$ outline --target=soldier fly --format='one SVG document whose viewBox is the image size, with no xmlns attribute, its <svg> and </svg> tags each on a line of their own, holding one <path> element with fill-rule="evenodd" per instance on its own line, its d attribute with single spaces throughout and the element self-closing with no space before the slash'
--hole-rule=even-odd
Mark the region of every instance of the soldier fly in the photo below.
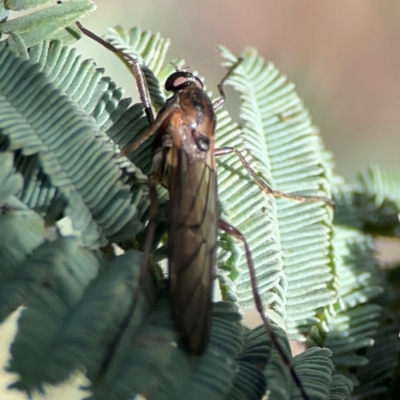
<svg viewBox="0 0 400 400">
<path fill-rule="evenodd" d="M 132 67 L 144 109 L 150 125 L 142 135 L 125 148 L 122 154 L 127 155 L 138 148 L 148 137 L 154 136 L 152 148 L 153 160 L 149 183 L 151 203 L 149 224 L 144 246 L 144 258 L 141 274 L 142 278 L 146 270 L 156 226 L 158 203 L 156 188 L 158 184 L 164 185 L 169 193 L 168 216 L 168 268 L 171 311 L 177 330 L 181 337 L 181 343 L 189 353 L 200 355 L 205 352 L 209 340 L 212 314 L 212 290 L 215 271 L 217 234 L 220 229 L 242 241 L 249 269 L 254 300 L 267 332 L 282 358 L 289 368 L 292 376 L 304 399 L 309 398 L 291 364 L 290 360 L 282 349 L 267 317 L 264 312 L 262 302 L 258 293 L 256 276 L 250 250 L 245 238 L 238 229 L 219 219 L 217 203 L 217 184 L 215 162 L 215 156 L 232 153 L 236 154 L 244 167 L 258 186 L 268 194 L 300 202 L 323 202 L 334 205 L 330 199 L 323 197 L 310 197 L 293 195 L 274 190 L 265 183 L 250 166 L 243 155 L 235 148 L 229 147 L 214 149 L 214 138 L 216 123 L 215 111 L 223 105 L 226 98 L 223 87 L 224 83 L 240 64 L 240 58 L 218 85 L 219 99 L 212 102 L 204 90 L 202 80 L 186 70 L 176 69 L 168 78 L 165 84 L 165 89 L 172 93 L 154 120 L 150 98 L 144 75 L 137 60 L 125 54 L 81 25 L 77 23 L 82 32 L 125 59 Z"/>
</svg>

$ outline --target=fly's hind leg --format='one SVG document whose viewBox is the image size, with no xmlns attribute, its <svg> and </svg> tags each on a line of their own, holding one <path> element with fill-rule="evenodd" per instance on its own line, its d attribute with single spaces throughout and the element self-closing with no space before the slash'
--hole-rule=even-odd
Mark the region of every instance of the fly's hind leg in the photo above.
<svg viewBox="0 0 400 400">
<path fill-rule="evenodd" d="M 280 344 L 278 339 L 273 329 L 270 321 L 264 311 L 264 309 L 260 295 L 258 291 L 257 280 L 255 269 L 249 246 L 243 234 L 238 229 L 226 222 L 220 219 L 218 222 L 219 229 L 234 237 L 242 242 L 245 250 L 245 254 L 247 262 L 253 295 L 256 308 L 261 318 L 266 331 L 271 340 L 272 343 L 277 350 L 282 359 L 290 371 L 292 378 L 299 390 L 304 400 L 310 400 L 295 370 L 294 369 L 290 359 Z"/>
</svg>

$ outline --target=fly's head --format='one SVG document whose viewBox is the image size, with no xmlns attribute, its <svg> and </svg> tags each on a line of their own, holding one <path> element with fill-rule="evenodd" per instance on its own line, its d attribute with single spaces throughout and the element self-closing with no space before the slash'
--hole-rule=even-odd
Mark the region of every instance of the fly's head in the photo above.
<svg viewBox="0 0 400 400">
<path fill-rule="evenodd" d="M 175 93 L 185 88 L 193 85 L 198 87 L 199 89 L 203 90 L 203 84 L 201 80 L 190 72 L 183 70 L 177 71 L 171 74 L 168 78 L 165 84 L 165 90 Z"/>
</svg>

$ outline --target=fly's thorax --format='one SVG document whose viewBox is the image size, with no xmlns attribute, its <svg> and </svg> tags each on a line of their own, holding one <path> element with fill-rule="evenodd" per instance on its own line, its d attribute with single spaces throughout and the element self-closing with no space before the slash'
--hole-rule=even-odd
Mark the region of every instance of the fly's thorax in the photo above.
<svg viewBox="0 0 400 400">
<path fill-rule="evenodd" d="M 204 122 L 209 123 L 212 121 L 215 121 L 215 115 L 212 103 L 210 99 L 206 93 L 201 89 L 195 85 L 191 85 L 183 89 L 176 93 L 178 103 L 183 113 L 187 118 L 195 121 L 198 126 L 204 123 Z"/>
<path fill-rule="evenodd" d="M 173 145 L 182 148 L 189 156 L 192 161 L 203 159 L 213 146 L 215 126 L 215 115 L 213 109 L 212 103 L 206 93 L 195 85 L 191 85 L 175 93 L 180 111 L 178 114 L 181 120 L 174 126 L 180 125 L 179 131 L 174 129 L 173 133 Z"/>
</svg>

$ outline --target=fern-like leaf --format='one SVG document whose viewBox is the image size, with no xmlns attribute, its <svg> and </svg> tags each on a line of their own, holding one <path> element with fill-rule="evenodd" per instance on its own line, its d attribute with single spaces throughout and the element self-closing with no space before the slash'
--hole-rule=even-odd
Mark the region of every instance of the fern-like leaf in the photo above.
<svg viewBox="0 0 400 400">
<path fill-rule="evenodd" d="M 332 213 L 326 204 L 307 203 L 301 204 L 283 199 L 275 199 L 262 192 L 243 171 L 243 167 L 236 156 L 232 155 L 218 162 L 219 195 L 225 216 L 243 232 L 250 245 L 256 268 L 259 288 L 265 303 L 269 305 L 272 320 L 287 331 L 291 338 L 302 339 L 301 326 L 321 323 L 316 315 L 336 302 L 335 293 L 332 289 L 333 273 L 331 266 L 333 262 L 330 252 L 331 223 Z M 252 167 L 274 188 L 287 193 L 301 193 L 305 195 L 329 195 L 329 183 L 325 175 L 327 167 L 324 162 L 315 129 L 311 124 L 310 118 L 293 88 L 272 64 L 267 64 L 253 50 L 242 53 L 243 61 L 228 82 L 239 92 L 242 101 L 241 116 L 244 124 L 241 129 L 229 120 L 224 113 L 220 113 L 216 135 L 218 147 L 231 146 L 244 152 Z M 238 282 L 237 294 L 242 305 L 249 307 L 253 302 L 246 262 L 243 255 L 235 265 L 242 272 Z M 232 65 L 237 59 L 224 48 L 220 48 L 227 66 Z"/>
<path fill-rule="evenodd" d="M 16 57 L 3 43 L 0 54 L 1 73 L 0 80 L 0 99 L 4 113 L 1 122 L 3 128 L 3 138 L 9 141 L 9 150 L 20 150 L 16 163 L 18 171 L 25 175 L 24 189 L 21 196 L 28 206 L 44 214 L 48 211 L 42 207 L 55 208 L 59 211 L 66 204 L 65 214 L 70 216 L 76 230 L 81 231 L 87 230 L 87 234 L 82 236 L 86 244 L 104 243 L 105 237 L 123 233 L 132 237 L 141 227 L 137 205 L 141 197 L 135 199 L 136 204 L 131 201 L 129 187 L 120 181 L 121 174 L 110 148 L 104 146 L 100 136 L 95 134 L 98 129 L 92 120 L 56 89 L 38 69 L 38 65 Z M 19 90 L 14 90 L 14 81 L 20 81 Z M 104 183 L 100 185 L 96 184 L 100 178 Z"/>
<path fill-rule="evenodd" d="M 62 40 L 69 44 L 74 42 L 80 37 L 79 30 L 73 25 L 76 21 L 93 11 L 95 7 L 92 1 L 88 0 L 71 0 L 66 2 L 43 8 L 17 18 L 0 23 L 0 33 L 11 34 L 9 42 L 14 50 L 25 56 L 27 55 L 26 49 L 39 43 L 49 38 Z M 48 1 L 6 1 L 6 9 L 19 11 L 45 4 Z"/>
</svg>

